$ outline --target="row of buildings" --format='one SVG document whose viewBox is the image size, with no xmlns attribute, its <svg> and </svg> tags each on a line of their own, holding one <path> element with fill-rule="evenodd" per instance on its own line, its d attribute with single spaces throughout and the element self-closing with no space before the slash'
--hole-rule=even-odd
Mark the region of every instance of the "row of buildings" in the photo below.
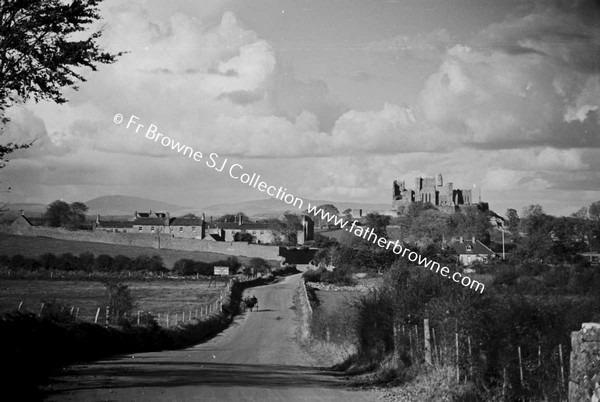
<svg viewBox="0 0 600 402">
<path fill-rule="evenodd" d="M 251 239 L 250 243 L 263 244 L 275 243 L 282 236 L 278 227 L 271 223 L 244 221 L 240 214 L 236 222 L 208 222 L 203 213 L 201 217 L 171 217 L 169 212 L 139 212 L 135 211 L 133 219 L 124 221 L 102 220 L 97 216 L 93 230 L 118 233 L 161 234 L 174 237 L 196 239 L 206 241 L 221 241 L 230 242 L 240 240 L 245 233 L 244 238 Z M 314 240 L 314 222 L 308 215 L 303 215 L 300 220 L 301 227 L 296 231 L 297 243 L 301 245 L 310 240 Z"/>
</svg>

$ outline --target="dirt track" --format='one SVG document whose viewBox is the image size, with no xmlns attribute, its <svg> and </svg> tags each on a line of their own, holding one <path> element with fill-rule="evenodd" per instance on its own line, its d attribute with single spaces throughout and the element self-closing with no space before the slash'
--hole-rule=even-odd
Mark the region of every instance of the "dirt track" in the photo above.
<svg viewBox="0 0 600 402">
<path fill-rule="evenodd" d="M 311 360 L 300 348 L 296 341 L 297 322 L 293 308 L 292 297 L 300 279 L 298 274 L 276 284 L 254 288 L 248 291 L 258 296 L 260 311 L 244 313 L 228 329 L 208 342 L 184 350 L 147 353 L 126 356 L 70 367 L 60 376 L 54 378 L 46 400 L 53 401 L 309 401 L 367 401 L 378 400 L 375 394 L 367 391 L 356 391 L 347 389 L 338 374 L 311 367 Z"/>
</svg>

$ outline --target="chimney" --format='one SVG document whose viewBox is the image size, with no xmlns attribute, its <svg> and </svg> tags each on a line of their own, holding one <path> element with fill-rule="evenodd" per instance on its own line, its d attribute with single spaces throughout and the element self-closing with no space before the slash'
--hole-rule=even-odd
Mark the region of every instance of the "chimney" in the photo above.
<svg viewBox="0 0 600 402">
<path fill-rule="evenodd" d="M 25 210 L 20 210 L 20 214 L 21 216 L 25 216 L 24 211 Z"/>
<path fill-rule="evenodd" d="M 165 217 L 165 221 L 164 226 L 168 227 L 170 224 L 170 213 L 168 212 L 166 212 Z"/>
<path fill-rule="evenodd" d="M 475 236 L 473 236 L 472 239 L 472 243 L 475 244 Z"/>
<path fill-rule="evenodd" d="M 463 238 L 461 235 L 459 240 L 461 244 L 462 242 L 463 244 Z"/>
<path fill-rule="evenodd" d="M 213 220 L 213 218 L 211 215 L 210 217 L 210 221 L 212 224 Z"/>
<path fill-rule="evenodd" d="M 241 213 L 238 215 L 239 219 L 239 226 L 243 225 L 242 224 L 242 217 Z"/>
<path fill-rule="evenodd" d="M 137 219 L 138 215 L 138 211 L 136 211 L 138 210 L 134 211 L 134 219 Z"/>
<path fill-rule="evenodd" d="M 100 224 L 99 218 L 99 214 L 97 214 L 96 220 L 96 224 L 100 225 L 98 224 Z"/>
<path fill-rule="evenodd" d="M 203 223 L 205 220 L 205 214 L 203 211 L 201 219 Z"/>
</svg>

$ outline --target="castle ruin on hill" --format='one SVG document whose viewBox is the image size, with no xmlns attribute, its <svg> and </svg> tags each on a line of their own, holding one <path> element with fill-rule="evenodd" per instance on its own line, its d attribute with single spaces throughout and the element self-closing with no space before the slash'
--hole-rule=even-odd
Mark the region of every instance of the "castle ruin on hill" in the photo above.
<svg viewBox="0 0 600 402">
<path fill-rule="evenodd" d="M 400 213 L 411 204 L 417 202 L 429 202 L 442 210 L 447 210 L 447 212 L 453 212 L 457 206 L 473 204 L 472 194 L 471 190 L 454 189 L 452 182 L 444 183 L 442 174 L 438 174 L 437 177 L 416 177 L 414 189 L 407 188 L 404 180 L 393 182 L 393 192 L 392 209 Z"/>
</svg>

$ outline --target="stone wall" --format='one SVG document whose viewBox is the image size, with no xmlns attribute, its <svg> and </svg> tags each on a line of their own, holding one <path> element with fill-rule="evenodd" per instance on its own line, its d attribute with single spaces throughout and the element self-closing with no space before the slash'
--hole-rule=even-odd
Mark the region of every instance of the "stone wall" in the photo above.
<svg viewBox="0 0 600 402">
<path fill-rule="evenodd" d="M 0 231 L 13 234 L 37 237 L 46 237 L 74 241 L 81 241 L 132 246 L 158 248 L 158 235 L 130 233 L 110 233 L 98 231 L 72 231 L 61 228 L 40 227 L 36 226 L 14 230 L 9 227 L 2 227 Z M 175 238 L 168 235 L 160 235 L 160 248 L 190 251 L 209 252 L 235 256 L 258 257 L 269 260 L 280 260 L 279 253 L 279 247 L 249 244 L 241 242 L 218 242 L 204 241 L 195 239 Z"/>
<path fill-rule="evenodd" d="M 572 347 L 570 359 L 569 392 L 568 401 L 600 401 L 600 323 L 583 323 L 580 331 L 572 332 L 571 337 Z"/>
</svg>

